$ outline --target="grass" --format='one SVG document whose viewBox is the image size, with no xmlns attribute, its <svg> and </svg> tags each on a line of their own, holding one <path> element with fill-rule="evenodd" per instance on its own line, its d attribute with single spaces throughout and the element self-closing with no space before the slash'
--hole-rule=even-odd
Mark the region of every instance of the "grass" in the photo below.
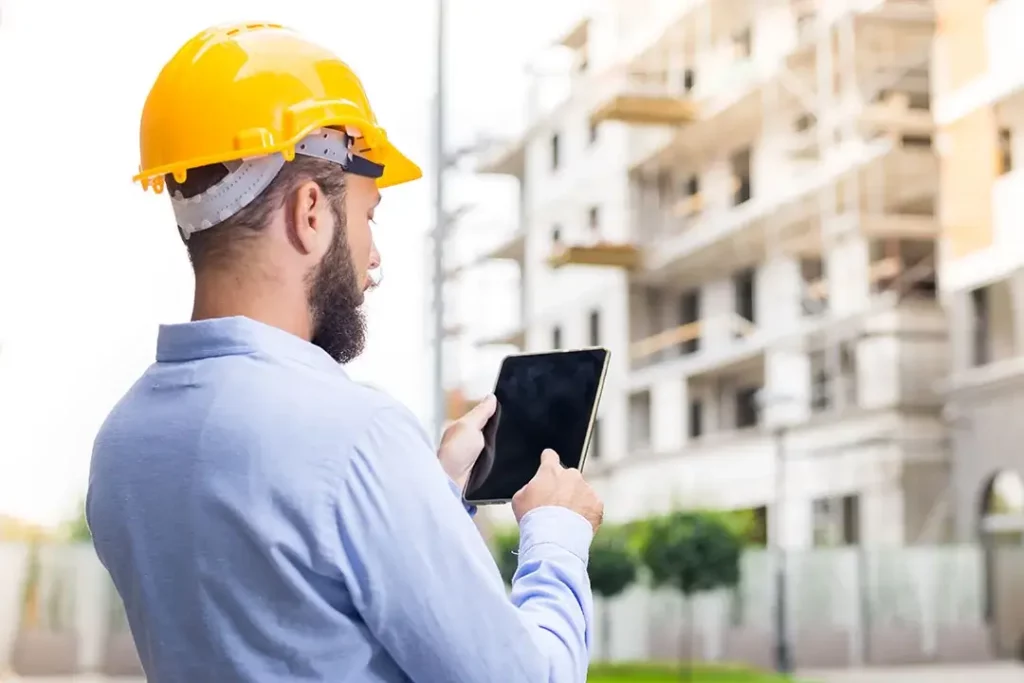
<svg viewBox="0 0 1024 683">
<path fill-rule="evenodd" d="M 595 663 L 590 668 L 588 683 L 677 683 L 684 681 L 691 683 L 783 683 L 790 680 L 777 674 L 752 670 L 744 667 L 724 665 L 694 664 L 686 671 L 683 665 L 678 663 L 617 663 L 613 664 Z"/>
</svg>

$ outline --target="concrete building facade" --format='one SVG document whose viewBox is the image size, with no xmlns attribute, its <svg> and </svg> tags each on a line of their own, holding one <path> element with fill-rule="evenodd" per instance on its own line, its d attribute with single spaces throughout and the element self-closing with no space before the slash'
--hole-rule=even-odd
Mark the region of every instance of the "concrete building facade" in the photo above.
<svg viewBox="0 0 1024 683">
<path fill-rule="evenodd" d="M 940 215 L 942 226 L 940 282 L 949 317 L 951 367 L 945 386 L 947 419 L 953 451 L 951 498 L 958 541 L 982 541 L 986 550 L 987 599 L 986 616 L 992 626 L 997 653 L 1024 657 L 1024 578 L 1020 571 L 1020 552 L 1024 545 L 1024 452 L 1020 447 L 1024 434 L 1020 416 L 1024 408 L 1024 240 L 1018 227 L 1024 214 L 1024 172 L 1019 161 L 1024 158 L 1024 79 L 1020 43 L 1014 28 L 1024 22 L 1024 1 L 955 0 L 940 3 L 934 55 L 934 105 L 941 161 Z"/>
<path fill-rule="evenodd" d="M 574 58 L 569 96 L 481 166 L 483 173 L 506 174 L 519 180 L 521 215 L 513 240 L 493 254 L 516 264 L 520 317 L 506 335 L 473 343 L 498 343 L 496 358 L 516 347 L 531 350 L 601 344 L 613 352 L 588 475 L 605 497 L 609 519 L 622 521 L 683 507 L 753 510 L 788 548 L 855 543 L 904 544 L 942 540 L 949 531 L 949 454 L 938 384 L 949 366 L 945 315 L 936 293 L 934 248 L 940 227 L 935 209 L 939 181 L 930 98 L 935 15 L 931 3 L 900 0 L 805 2 L 604 0 L 558 44 Z M 457 387 L 464 399 L 486 388 Z"/>
<path fill-rule="evenodd" d="M 950 316 L 951 372 L 946 387 L 954 453 L 955 502 L 958 538 L 966 541 L 977 537 L 979 530 L 1013 534 L 1019 544 L 1024 528 L 1024 454 L 1018 446 L 1024 438 L 1020 415 L 1024 408 L 1024 240 L 1018 227 L 1024 212 L 1024 175 L 1019 162 L 1024 156 L 1024 78 L 1019 40 L 1012 28 L 1024 20 L 1024 3 L 1019 0 L 960 0 L 942 4 L 935 51 L 935 117 L 941 130 L 942 188 L 941 215 L 943 226 L 941 283 Z"/>
</svg>

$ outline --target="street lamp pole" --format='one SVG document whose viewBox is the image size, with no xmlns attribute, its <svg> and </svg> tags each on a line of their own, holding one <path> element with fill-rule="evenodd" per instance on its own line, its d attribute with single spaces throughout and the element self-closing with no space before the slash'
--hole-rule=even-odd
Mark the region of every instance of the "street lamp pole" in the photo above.
<svg viewBox="0 0 1024 683">
<path fill-rule="evenodd" d="M 446 418 L 446 407 L 443 366 L 444 356 L 444 253 L 447 229 L 444 201 L 446 158 L 445 131 L 445 52 L 446 30 L 446 0 L 436 0 L 436 77 L 434 109 L 434 170 L 435 174 L 434 191 L 433 260 L 432 286 L 433 306 L 433 363 L 434 421 L 435 433 L 439 437 L 443 430 Z"/>
<path fill-rule="evenodd" d="M 775 551 L 775 587 L 776 591 L 775 608 L 775 662 L 777 671 L 788 675 L 792 670 L 792 663 L 789 645 L 787 611 L 786 549 L 783 539 L 785 523 L 783 512 L 786 500 L 786 457 L 785 444 L 786 432 L 785 427 L 781 426 L 773 430 L 775 469 L 775 509 L 774 536 L 772 544 Z"/>
</svg>

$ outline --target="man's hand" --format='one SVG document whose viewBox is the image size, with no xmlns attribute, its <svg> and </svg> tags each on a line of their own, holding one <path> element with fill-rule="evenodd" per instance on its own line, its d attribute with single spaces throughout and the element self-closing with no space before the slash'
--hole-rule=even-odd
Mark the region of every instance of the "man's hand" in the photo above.
<svg viewBox="0 0 1024 683">
<path fill-rule="evenodd" d="M 482 431 L 488 420 L 494 413 L 497 404 L 496 397 L 490 395 L 465 415 L 446 429 L 442 437 L 438 455 L 442 467 L 448 476 L 456 483 L 460 490 L 464 488 L 469 475 L 484 446 L 484 437 Z"/>
<path fill-rule="evenodd" d="M 513 497 L 512 506 L 517 521 L 521 521 L 528 512 L 538 507 L 551 506 L 560 506 L 573 511 L 585 518 L 596 532 L 602 523 L 604 506 L 601 500 L 590 486 L 584 480 L 578 469 L 568 469 L 563 467 L 557 454 L 551 448 L 542 452 L 540 468 L 534 478 Z"/>
</svg>

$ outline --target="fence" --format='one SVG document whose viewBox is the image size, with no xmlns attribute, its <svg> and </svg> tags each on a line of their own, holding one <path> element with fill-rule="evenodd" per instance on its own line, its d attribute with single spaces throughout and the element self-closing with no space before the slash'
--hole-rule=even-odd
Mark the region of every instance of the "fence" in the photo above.
<svg viewBox="0 0 1024 683">
<path fill-rule="evenodd" d="M 978 661 L 993 658 L 993 642 L 1020 643 L 1024 635 L 1024 547 L 999 548 L 988 554 L 973 545 L 917 548 L 817 550 L 789 553 L 786 561 L 789 640 L 798 667 L 835 667 L 929 662 Z M 36 553 L 23 545 L 0 545 L 0 673 L 10 668 L 21 674 L 57 676 L 86 671 L 137 677 L 141 672 L 119 599 L 90 546 L 42 546 Z M 626 660 L 667 660 L 691 655 L 695 659 L 743 662 L 770 669 L 773 661 L 775 609 L 775 555 L 768 551 L 750 551 L 743 556 L 741 584 L 734 590 L 702 595 L 688 602 L 672 591 L 636 587 L 606 604 L 598 600 L 594 639 L 596 657 Z M 986 619 L 989 604 L 1001 605 L 994 619 Z"/>
<path fill-rule="evenodd" d="M 1024 640 L 1024 548 L 1008 547 L 994 551 L 1001 561 L 991 563 L 976 545 L 879 549 L 849 548 L 792 552 L 786 554 L 786 622 L 791 655 L 799 668 L 837 668 L 857 666 L 976 662 L 994 659 L 998 643 L 1003 654 L 1012 655 Z M 645 660 L 686 658 L 747 663 L 769 669 L 775 660 L 776 554 L 760 550 L 743 556 L 741 583 L 735 590 L 700 595 L 688 600 L 671 590 L 652 590 L 641 585 L 610 601 L 598 601 L 595 640 L 598 658 Z M 992 576 L 993 563 L 1006 568 L 1002 577 Z M 989 604 L 1003 607 L 989 615 Z"/>
<path fill-rule="evenodd" d="M 22 544 L 0 544 L 0 673 L 10 669 L 22 675 L 64 676 L 81 672 L 100 672 L 113 676 L 138 676 L 142 674 L 121 603 L 106 572 L 90 546 L 42 545 L 34 549 Z"/>
</svg>

